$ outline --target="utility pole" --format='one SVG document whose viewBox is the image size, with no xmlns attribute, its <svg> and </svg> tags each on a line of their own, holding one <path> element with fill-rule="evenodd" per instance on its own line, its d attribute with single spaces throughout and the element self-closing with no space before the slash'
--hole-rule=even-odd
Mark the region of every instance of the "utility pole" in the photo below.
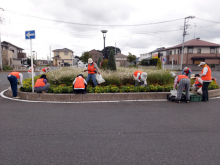
<svg viewBox="0 0 220 165">
<path fill-rule="evenodd" d="M 185 17 L 184 21 L 183 34 L 183 38 L 182 49 L 181 62 L 181 71 L 183 68 L 182 67 L 183 61 L 184 47 L 185 34 L 186 35 L 188 35 L 186 31 L 188 29 L 189 25 L 190 24 L 186 24 L 188 21 L 188 19 L 192 19 L 196 17 L 194 16 L 188 16 L 190 17 Z"/>
<path fill-rule="evenodd" d="M 50 47 L 50 67 L 51 65 L 51 45 Z"/>
<path fill-rule="evenodd" d="M 0 71 L 4 70 L 3 69 L 2 60 L 2 53 L 1 40 L 1 29 L 0 31 Z M 0 19 L 0 25 L 2 22 L 1 17 Z M 2 9 L 1 7 L 0 10 L 4 11 L 3 7 Z"/>
<path fill-rule="evenodd" d="M 115 63 L 116 61 L 116 53 L 117 55 L 116 48 L 116 42 L 115 45 Z"/>
</svg>

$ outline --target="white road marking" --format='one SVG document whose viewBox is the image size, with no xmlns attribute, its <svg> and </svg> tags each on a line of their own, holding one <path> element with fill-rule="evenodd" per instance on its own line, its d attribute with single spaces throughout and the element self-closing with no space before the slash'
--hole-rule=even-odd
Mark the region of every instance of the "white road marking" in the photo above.
<svg viewBox="0 0 220 165">
<path fill-rule="evenodd" d="M 125 102 L 135 102 L 133 101 L 139 102 L 154 101 L 167 101 L 167 99 L 163 99 L 149 100 L 127 100 L 111 101 L 90 101 L 74 102 L 67 102 L 51 101 L 36 101 L 28 100 L 16 99 L 8 97 L 4 95 L 4 92 L 8 90 L 8 89 L 5 90 L 0 93 L 0 96 L 6 99 L 10 99 L 11 100 L 25 102 L 36 103 L 40 102 L 45 103 L 69 103 L 67 104 L 72 103 L 110 103 Z"/>
</svg>

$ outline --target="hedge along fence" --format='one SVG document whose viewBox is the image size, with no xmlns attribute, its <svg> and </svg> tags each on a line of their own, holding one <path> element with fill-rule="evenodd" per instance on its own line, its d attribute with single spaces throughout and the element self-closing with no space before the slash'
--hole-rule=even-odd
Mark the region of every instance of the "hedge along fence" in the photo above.
<svg viewBox="0 0 220 165">
<path fill-rule="evenodd" d="M 139 70 L 136 68 L 118 68 L 117 71 L 101 70 L 100 68 L 100 72 L 102 76 L 105 80 L 105 82 L 100 85 L 105 86 L 111 85 L 113 84 L 119 87 L 126 84 L 130 84 L 134 85 L 134 81 L 133 74 L 134 71 Z M 63 68 L 60 70 L 53 71 L 47 74 L 48 82 L 53 85 L 66 84 L 67 86 L 72 85 L 72 83 L 78 74 L 83 74 L 84 78 L 86 79 L 88 74 L 87 72 L 83 72 L 84 68 Z M 169 84 L 173 84 L 174 79 L 171 74 L 169 70 L 165 70 L 147 69 L 140 69 L 140 70 L 145 72 L 148 74 L 147 79 L 148 86 L 149 85 L 154 84 L 165 85 Z M 92 85 L 92 81 L 90 80 L 88 85 Z"/>
</svg>

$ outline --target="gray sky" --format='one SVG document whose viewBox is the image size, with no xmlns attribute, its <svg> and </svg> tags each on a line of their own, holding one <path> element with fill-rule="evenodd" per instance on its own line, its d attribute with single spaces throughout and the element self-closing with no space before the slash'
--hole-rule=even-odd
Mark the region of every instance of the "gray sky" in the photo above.
<svg viewBox="0 0 220 165">
<path fill-rule="evenodd" d="M 0 0 L 0 7 L 6 11 L 0 11 L 0 16 L 4 21 L 0 26 L 1 32 L 1 40 L 10 42 L 15 45 L 23 48 L 27 55 L 30 54 L 30 41 L 25 39 L 25 31 L 32 30 L 36 30 L 36 39 L 32 40 L 32 50 L 37 52 L 39 58 L 46 58 L 50 53 L 50 45 L 52 50 L 56 49 L 67 48 L 73 50 L 75 55 L 81 56 L 82 52 L 94 49 L 103 50 L 103 37 L 100 30 L 108 30 L 106 37 L 106 46 L 116 46 L 120 48 L 123 54 L 128 55 L 128 51 L 138 56 L 143 53 L 149 52 L 159 47 L 167 47 L 174 46 L 182 42 L 182 29 L 184 21 L 182 18 L 193 15 L 197 18 L 189 20 L 190 28 L 186 31 L 190 34 L 186 36 L 186 41 L 194 38 L 194 30 L 195 32 L 195 37 L 199 37 L 203 40 L 220 44 L 220 24 L 202 20 L 203 19 L 220 22 L 220 12 L 219 7 L 220 1 L 214 0 L 186 0 L 182 1 L 178 0 L 156 0 L 152 1 L 142 0 L 79 0 L 56 0 L 52 1 L 38 0 Z M 139 26 L 108 26 L 111 25 L 131 25 L 155 23 L 159 22 L 170 21 L 171 20 L 178 20 L 171 22 Z M 85 26 L 73 24 L 72 23 L 91 24 L 101 26 Z M 49 20 L 64 21 L 69 23 L 63 23 Z M 41 18 L 51 19 L 50 20 L 39 19 Z"/>
</svg>

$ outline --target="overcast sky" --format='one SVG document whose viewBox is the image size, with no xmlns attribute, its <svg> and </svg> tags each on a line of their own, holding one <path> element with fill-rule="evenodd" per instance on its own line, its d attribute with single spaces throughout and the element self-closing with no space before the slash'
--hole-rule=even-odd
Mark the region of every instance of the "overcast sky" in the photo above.
<svg viewBox="0 0 220 165">
<path fill-rule="evenodd" d="M 184 18 L 192 15 L 197 17 L 189 20 L 190 28 L 186 31 L 190 34 L 186 36 L 186 41 L 199 37 L 203 40 L 220 44 L 220 23 L 209 22 L 204 20 L 220 22 L 220 11 L 219 9 L 220 1 L 216 0 L 154 0 L 152 1 L 142 0 L 55 0 L 51 1 L 39 0 L 0 0 L 0 7 L 5 10 L 0 12 L 0 16 L 3 21 L 0 25 L 1 37 L 1 41 L 7 41 L 23 49 L 29 56 L 30 52 L 30 41 L 25 39 L 25 31 L 32 30 L 36 30 L 36 39 L 32 39 L 32 50 L 37 52 L 37 57 L 46 59 L 50 52 L 50 45 L 52 50 L 56 49 L 67 48 L 73 50 L 75 55 L 81 56 L 82 52 L 89 51 L 93 49 L 103 50 L 103 36 L 101 30 L 108 30 L 106 37 L 106 46 L 116 46 L 121 49 L 123 55 L 128 55 L 128 52 L 140 57 L 140 54 L 149 52 L 159 47 L 167 47 L 174 46 L 182 42 L 182 29 L 184 22 Z M 145 25 L 151 23 L 157 23 L 159 22 L 167 22 L 164 23 Z M 120 25 L 137 25 L 135 26 L 118 26 Z M 86 24 L 88 25 L 78 25 L 74 23 Z M 101 25 L 99 26 L 88 26 L 90 25 Z M 165 21 L 177 20 L 170 22 Z"/>
</svg>

